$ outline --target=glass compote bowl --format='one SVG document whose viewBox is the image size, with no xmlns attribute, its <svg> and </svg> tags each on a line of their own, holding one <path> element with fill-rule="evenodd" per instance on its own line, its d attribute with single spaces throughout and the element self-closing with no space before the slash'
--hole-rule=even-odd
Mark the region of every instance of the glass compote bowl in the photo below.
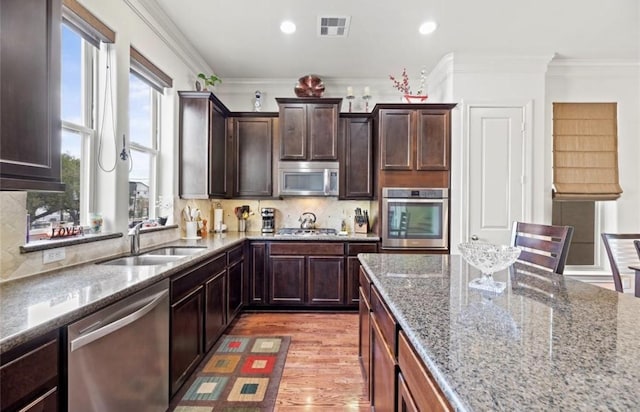
<svg viewBox="0 0 640 412">
<path fill-rule="evenodd" d="M 480 242 L 466 242 L 458 245 L 458 248 L 465 261 L 482 272 L 482 277 L 474 279 L 468 283 L 470 287 L 496 293 L 501 293 L 506 287 L 506 283 L 493 280 L 493 273 L 505 269 L 515 262 L 520 254 L 521 250 L 517 247 L 502 245 L 498 245 Z"/>
</svg>

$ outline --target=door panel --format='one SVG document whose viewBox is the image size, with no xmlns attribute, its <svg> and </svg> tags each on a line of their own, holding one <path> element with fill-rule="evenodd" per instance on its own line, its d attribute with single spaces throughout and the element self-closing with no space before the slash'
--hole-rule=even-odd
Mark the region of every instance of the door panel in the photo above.
<svg viewBox="0 0 640 412">
<path fill-rule="evenodd" d="M 477 236 L 479 240 L 499 244 L 509 244 L 510 240 L 512 221 L 523 219 L 524 213 L 523 190 L 522 183 L 525 173 L 523 157 L 524 140 L 523 135 L 524 107 L 469 107 L 469 236 Z"/>
</svg>

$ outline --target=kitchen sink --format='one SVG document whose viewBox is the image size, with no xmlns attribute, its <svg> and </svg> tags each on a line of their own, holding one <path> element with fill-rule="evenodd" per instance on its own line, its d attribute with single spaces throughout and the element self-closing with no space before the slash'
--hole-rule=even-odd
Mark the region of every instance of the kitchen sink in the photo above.
<svg viewBox="0 0 640 412">
<path fill-rule="evenodd" d="M 187 256 L 179 255 L 145 255 L 130 256 L 113 259 L 98 263 L 101 265 L 134 266 L 145 266 L 160 265 L 170 263 L 184 258 Z"/>
<path fill-rule="evenodd" d="M 139 255 L 122 257 L 100 262 L 98 264 L 105 265 L 134 266 L 149 266 L 167 264 L 202 252 L 207 246 L 168 246 L 152 250 Z"/>
<path fill-rule="evenodd" d="M 205 246 L 170 246 L 159 248 L 145 253 L 142 255 L 151 256 L 189 256 L 197 254 L 207 247 Z"/>
</svg>

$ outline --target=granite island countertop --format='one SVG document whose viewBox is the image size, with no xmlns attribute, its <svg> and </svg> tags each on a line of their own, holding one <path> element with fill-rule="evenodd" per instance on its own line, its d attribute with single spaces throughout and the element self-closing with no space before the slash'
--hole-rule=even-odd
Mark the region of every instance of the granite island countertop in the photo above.
<svg viewBox="0 0 640 412">
<path fill-rule="evenodd" d="M 493 297 L 468 287 L 468 282 L 481 274 L 456 255 L 359 254 L 359 259 L 391 311 L 454 408 L 461 411 L 605 410 L 625 411 L 640 410 L 640 299 L 558 275 L 537 276 L 536 270 L 522 270 L 524 266 L 518 265 L 495 274 L 496 280 L 507 282 L 507 288 L 502 294 Z"/>
<path fill-rule="evenodd" d="M 176 240 L 144 249 L 141 252 L 169 245 L 205 246 L 202 252 L 167 264 L 152 266 L 118 266 L 87 263 L 32 276 L 0 283 L 0 354 L 26 341 L 73 322 L 93 312 L 175 274 L 224 250 L 248 240 L 283 241 L 358 241 L 377 242 L 380 238 L 374 234 L 352 234 L 345 236 L 295 236 L 263 235 L 259 232 L 229 232 L 221 234 L 212 234 L 200 240 Z M 96 244 L 87 244 L 87 247 L 100 247 Z"/>
</svg>

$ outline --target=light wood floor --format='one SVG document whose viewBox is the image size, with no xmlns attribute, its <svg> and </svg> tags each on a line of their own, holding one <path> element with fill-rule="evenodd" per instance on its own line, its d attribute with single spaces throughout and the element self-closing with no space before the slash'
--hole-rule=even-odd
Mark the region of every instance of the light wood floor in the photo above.
<svg viewBox="0 0 640 412">
<path fill-rule="evenodd" d="M 224 333 L 232 335 L 286 335 L 292 337 L 277 398 L 275 410 L 284 412 L 305 411 L 369 411 L 370 408 L 358 359 L 358 313 L 242 313 Z"/>
</svg>

